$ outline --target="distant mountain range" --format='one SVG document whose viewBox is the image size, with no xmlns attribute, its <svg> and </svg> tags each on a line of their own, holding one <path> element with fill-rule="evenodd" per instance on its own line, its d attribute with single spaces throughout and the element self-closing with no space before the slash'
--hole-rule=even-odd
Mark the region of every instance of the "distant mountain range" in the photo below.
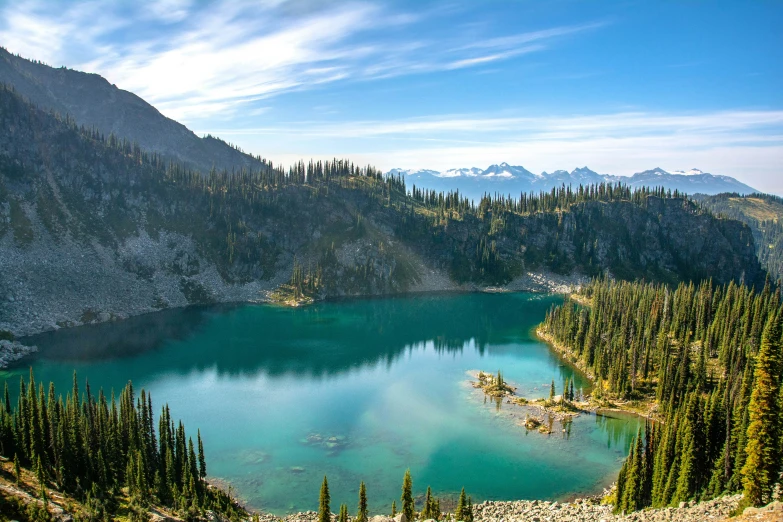
<svg viewBox="0 0 783 522">
<path fill-rule="evenodd" d="M 441 172 L 433 170 L 391 169 L 388 174 L 404 176 L 408 184 L 414 184 L 420 188 L 449 191 L 457 189 L 466 196 L 477 199 L 486 193 L 493 194 L 497 193 L 516 195 L 522 192 L 548 191 L 552 188 L 564 185 L 578 186 L 604 182 L 616 183 L 621 182 L 632 187 L 663 187 L 691 194 L 715 194 L 729 192 L 748 194 L 759 191 L 731 177 L 706 173 L 698 169 L 668 172 L 660 168 L 640 172 L 630 176 L 622 176 L 597 173 L 587 167 L 577 168 L 571 171 L 559 170 L 552 172 L 533 173 L 523 167 L 503 163 L 492 165 L 483 170 L 478 168 L 464 168 L 452 169 Z"/>
<path fill-rule="evenodd" d="M 247 167 L 258 169 L 261 165 L 261 161 L 212 136 L 200 138 L 186 127 L 178 122 L 164 116 L 157 109 L 135 94 L 118 88 L 99 75 L 87 73 L 65 68 L 54 68 L 37 61 L 32 61 L 12 54 L 0 46 L 0 82 L 13 87 L 15 91 L 34 104 L 48 111 L 52 110 L 63 115 L 69 114 L 79 125 L 96 128 L 106 136 L 112 133 L 116 136 L 137 143 L 143 149 L 156 152 L 169 159 L 186 164 L 192 168 L 207 172 L 214 166 L 217 170 Z"/>
</svg>

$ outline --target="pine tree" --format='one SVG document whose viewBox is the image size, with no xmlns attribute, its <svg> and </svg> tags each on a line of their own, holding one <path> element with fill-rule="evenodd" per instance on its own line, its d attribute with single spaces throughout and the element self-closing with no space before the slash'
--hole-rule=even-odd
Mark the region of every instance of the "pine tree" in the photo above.
<svg viewBox="0 0 783 522">
<path fill-rule="evenodd" d="M 338 518 L 338 522 L 348 522 L 348 508 L 346 504 L 341 504 Z"/>
<path fill-rule="evenodd" d="M 37 456 L 36 460 L 35 471 L 36 476 L 37 480 L 42 486 L 46 484 L 45 470 L 42 463 L 40 456 Z"/>
<path fill-rule="evenodd" d="M 16 484 L 18 487 L 20 485 L 21 475 L 21 471 L 19 463 L 19 459 L 17 454 L 15 454 L 14 457 L 14 473 Z"/>
<path fill-rule="evenodd" d="M 412 522 L 415 510 L 414 501 L 412 493 L 412 481 L 409 468 L 405 473 L 402 488 L 402 494 L 401 498 L 403 519 Z"/>
<path fill-rule="evenodd" d="M 780 454 L 781 437 L 779 432 L 781 411 L 778 403 L 781 383 L 781 351 L 783 347 L 781 340 L 781 319 L 779 314 L 769 319 L 762 334 L 760 349 L 756 359 L 754 375 L 754 386 L 748 409 L 749 423 L 747 430 L 746 460 L 742 471 L 745 499 L 752 505 L 761 505 L 769 501 L 773 488 L 781 469 Z"/>
<path fill-rule="evenodd" d="M 630 458 L 627 458 L 623 463 L 619 472 L 616 483 L 614 513 L 622 513 L 624 508 L 624 502 L 628 470 L 630 463 Z"/>
<path fill-rule="evenodd" d="M 421 520 L 427 520 L 432 518 L 431 510 L 432 504 L 432 499 L 431 488 L 429 485 L 426 492 L 424 503 L 424 506 L 421 513 Z"/>
<path fill-rule="evenodd" d="M 318 522 L 331 522 L 330 501 L 330 497 L 327 478 L 325 475 L 320 489 L 318 518 Z"/>
<path fill-rule="evenodd" d="M 554 379 L 552 379 L 551 384 L 549 397 L 549 401 L 552 402 L 554 400 L 555 394 L 555 388 Z"/>
<path fill-rule="evenodd" d="M 397 512 L 396 500 L 395 502 L 393 499 L 391 510 L 391 517 L 393 518 L 396 516 Z"/>
<path fill-rule="evenodd" d="M 457 521 L 468 522 L 469 515 L 467 513 L 468 502 L 466 493 L 464 487 L 463 487 L 460 494 L 455 512 L 455 517 Z"/>
<path fill-rule="evenodd" d="M 367 522 L 368 518 L 368 514 L 367 499 L 365 483 L 362 481 L 360 485 L 359 494 L 358 510 L 356 520 L 355 518 L 356 522 Z"/>
<path fill-rule="evenodd" d="M 628 460 L 629 466 L 626 472 L 625 480 L 622 498 L 618 498 L 620 511 L 631 512 L 641 508 L 642 479 L 643 467 L 643 454 L 641 429 L 638 430 L 635 442 Z"/>
<path fill-rule="evenodd" d="M 198 452 L 199 473 L 199 477 L 203 480 L 206 476 L 206 464 L 204 452 L 203 443 L 200 434 L 200 430 L 197 430 Z"/>
</svg>

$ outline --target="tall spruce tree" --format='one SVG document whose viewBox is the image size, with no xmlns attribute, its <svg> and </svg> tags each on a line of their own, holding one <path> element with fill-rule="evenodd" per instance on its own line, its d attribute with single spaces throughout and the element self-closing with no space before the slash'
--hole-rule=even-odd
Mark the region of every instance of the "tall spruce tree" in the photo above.
<svg viewBox="0 0 783 522">
<path fill-rule="evenodd" d="M 413 521 L 415 509 L 412 491 L 412 481 L 409 468 L 405 473 L 403 481 L 402 490 L 401 501 L 403 518 L 409 522 Z"/>
<path fill-rule="evenodd" d="M 359 492 L 358 510 L 356 519 L 356 522 L 367 522 L 368 518 L 368 505 L 366 491 L 366 486 L 363 480 L 360 485 Z"/>
<path fill-rule="evenodd" d="M 206 476 L 206 462 L 204 452 L 203 443 L 200 434 L 200 430 L 197 430 L 198 450 L 199 476 L 203 480 Z"/>
<path fill-rule="evenodd" d="M 330 501 L 330 497 L 327 478 L 325 475 L 320 490 L 318 516 L 318 522 L 331 522 Z"/>
<path fill-rule="evenodd" d="M 432 518 L 431 507 L 432 509 L 432 498 L 431 487 L 428 485 L 424 501 L 424 505 L 421 512 L 421 520 L 427 520 Z"/>
<path fill-rule="evenodd" d="M 460 494 L 455 512 L 455 517 L 457 521 L 468 522 L 467 517 L 468 519 L 467 508 L 468 504 L 467 497 L 464 487 L 463 487 Z"/>
<path fill-rule="evenodd" d="M 760 349 L 756 358 L 754 374 L 754 385 L 748 409 L 749 423 L 747 430 L 746 460 L 742 469 L 744 492 L 746 501 L 757 506 L 769 502 L 773 489 L 781 470 L 781 448 L 780 419 L 781 413 L 779 401 L 781 390 L 781 362 L 783 346 L 781 342 L 781 318 L 778 313 L 768 319 L 761 338 Z"/>
</svg>

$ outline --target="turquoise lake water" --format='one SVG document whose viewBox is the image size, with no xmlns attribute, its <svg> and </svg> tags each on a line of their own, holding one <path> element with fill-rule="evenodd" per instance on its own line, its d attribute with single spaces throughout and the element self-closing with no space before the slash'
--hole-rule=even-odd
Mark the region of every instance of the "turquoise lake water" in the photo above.
<svg viewBox="0 0 783 522">
<path fill-rule="evenodd" d="M 359 482 L 365 480 L 372 514 L 387 513 L 393 499 L 398 503 L 404 470 L 411 469 L 415 495 L 422 496 L 428 484 L 445 500 L 455 498 L 463 485 L 475 502 L 487 499 L 561 499 L 594 492 L 613 481 L 639 424 L 636 418 L 582 415 L 566 427 L 555 421 L 553 434 L 528 433 L 509 412 L 520 407 L 488 401 L 468 384 L 469 370 L 502 371 L 506 380 L 519 387 L 518 394 L 531 398 L 548 396 L 552 378 L 559 390 L 565 378 L 574 376 L 577 388 L 588 384 L 532 336 L 531 329 L 543 319 L 546 310 L 563 298 L 530 294 L 463 294 L 322 303 L 297 310 L 264 305 L 170 310 L 120 322 L 53 332 L 31 338 L 42 350 L 30 363 L 39 382 L 53 381 L 63 394 L 70 388 L 73 370 L 94 389 L 120 389 L 129 380 L 151 392 L 156 411 L 167 401 L 174 417 L 182 419 L 191 435 L 200 427 L 207 455 L 208 475 L 225 480 L 249 506 L 278 514 L 317 508 L 319 486 L 324 475 L 328 475 L 334 511 L 344 501 L 354 512 Z M 27 372 L 27 366 L 1 373 L 17 391 L 19 375 Z"/>
</svg>

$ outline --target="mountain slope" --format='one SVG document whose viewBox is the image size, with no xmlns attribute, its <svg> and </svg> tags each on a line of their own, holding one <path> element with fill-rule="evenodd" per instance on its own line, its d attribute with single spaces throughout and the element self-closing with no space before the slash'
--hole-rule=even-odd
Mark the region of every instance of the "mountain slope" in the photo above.
<svg viewBox="0 0 783 522">
<path fill-rule="evenodd" d="M 691 202 L 662 194 L 603 186 L 580 192 L 560 191 L 537 198 L 486 200 L 479 205 L 450 194 L 407 192 L 404 182 L 369 168 L 359 169 L 346 160 L 295 166 L 285 172 L 268 168 L 239 174 L 215 173 L 203 176 L 118 140 L 111 140 L 25 103 L 17 94 L 0 87 L 0 329 L 20 335 L 195 303 L 269 300 L 269 292 L 286 283 L 317 298 L 353 295 L 374 295 L 507 284 L 531 271 L 594 275 L 608 271 L 617 277 L 671 282 L 711 277 L 720 283 L 742 278 L 751 283 L 764 281 L 749 228 L 734 220 L 717 219 Z"/>
<path fill-rule="evenodd" d="M 694 168 L 687 172 L 677 171 L 671 173 L 659 168 L 637 173 L 632 176 L 617 176 L 597 173 L 586 167 L 578 168 L 571 171 L 559 170 L 550 173 L 546 172 L 537 175 L 520 166 L 512 166 L 505 163 L 484 169 L 472 168 L 451 169 L 441 173 L 433 170 L 393 169 L 386 174 L 404 175 L 408 181 L 421 188 L 437 190 L 458 190 L 472 199 L 479 199 L 485 194 L 493 194 L 497 193 L 516 197 L 521 193 L 548 191 L 561 185 L 576 187 L 583 185 L 602 183 L 622 183 L 634 188 L 641 187 L 660 187 L 690 194 L 715 194 L 725 192 L 734 192 L 746 194 L 757 192 L 752 188 L 728 176 L 713 175 Z"/>
<path fill-rule="evenodd" d="M 759 259 L 762 265 L 775 280 L 783 280 L 783 199 L 775 196 L 763 194 L 752 194 L 744 196 L 734 193 L 728 193 L 711 196 L 697 195 L 692 198 L 714 213 L 731 219 L 735 219 L 747 224 L 753 232 L 756 247 Z"/>
<path fill-rule="evenodd" d="M 116 87 L 101 76 L 64 68 L 57 69 L 16 56 L 0 47 L 0 82 L 12 86 L 20 94 L 43 109 L 69 115 L 80 125 L 94 127 L 107 136 L 112 133 L 118 137 L 137 143 L 145 150 L 157 152 L 176 161 L 183 162 L 206 173 L 213 167 L 220 169 L 260 168 L 261 161 L 234 148 L 222 141 L 210 136 L 199 138 L 183 125 L 162 115 L 157 109 L 134 94 Z"/>
</svg>

